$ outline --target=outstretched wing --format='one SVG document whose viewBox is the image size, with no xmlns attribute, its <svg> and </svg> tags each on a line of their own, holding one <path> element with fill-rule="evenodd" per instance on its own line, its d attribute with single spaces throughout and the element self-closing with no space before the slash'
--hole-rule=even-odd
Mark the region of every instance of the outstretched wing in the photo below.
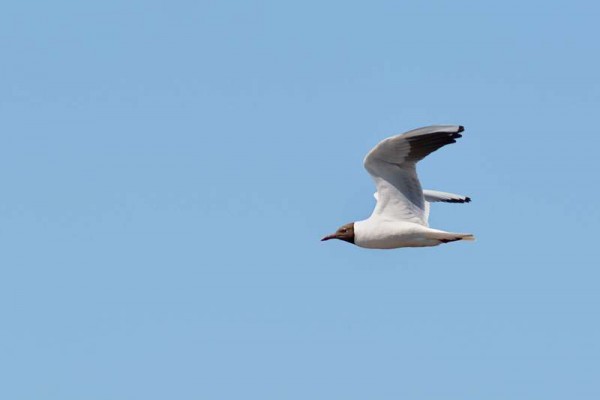
<svg viewBox="0 0 600 400">
<path fill-rule="evenodd" d="M 459 203 L 469 203 L 471 200 L 471 198 L 467 196 L 450 193 L 438 191 L 428 190 L 423 190 L 424 197 L 426 201 L 431 202 L 436 202 Z"/>
<path fill-rule="evenodd" d="M 427 217 L 425 213 L 425 201 L 422 189 L 416 173 L 416 163 L 434 151 L 450 143 L 454 143 L 464 129 L 462 126 L 432 126 L 417 129 L 383 140 L 368 153 L 364 160 L 364 167 L 372 177 L 377 188 L 377 204 L 372 215 L 387 219 L 412 222 L 427 226 Z"/>
<path fill-rule="evenodd" d="M 471 198 L 467 196 L 450 193 L 430 190 L 424 189 L 423 192 L 424 198 L 426 202 L 436 202 L 459 203 L 467 203 L 471 202 Z M 378 200 L 378 195 L 376 191 L 373 195 L 376 201 Z"/>
<path fill-rule="evenodd" d="M 423 193 L 425 201 L 424 218 L 426 225 L 428 225 L 428 221 L 430 210 L 430 203 L 435 202 L 458 203 L 467 203 L 471 202 L 471 198 L 467 196 L 444 192 L 430 190 L 424 189 Z M 373 194 L 376 201 L 378 200 L 378 196 L 377 191 Z"/>
</svg>

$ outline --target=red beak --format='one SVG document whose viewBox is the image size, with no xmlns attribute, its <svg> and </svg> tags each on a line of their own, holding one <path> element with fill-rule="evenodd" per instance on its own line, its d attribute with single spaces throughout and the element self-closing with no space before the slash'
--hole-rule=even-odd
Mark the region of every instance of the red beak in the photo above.
<svg viewBox="0 0 600 400">
<path fill-rule="evenodd" d="M 321 239 L 321 241 L 326 241 L 331 239 L 335 239 L 336 238 L 336 234 L 330 234 L 332 235 L 328 235 Z"/>
</svg>

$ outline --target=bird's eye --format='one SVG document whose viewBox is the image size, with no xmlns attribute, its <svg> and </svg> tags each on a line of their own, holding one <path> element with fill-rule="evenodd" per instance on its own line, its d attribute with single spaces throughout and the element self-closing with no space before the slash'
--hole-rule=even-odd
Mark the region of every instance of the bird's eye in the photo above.
<svg viewBox="0 0 600 400">
<path fill-rule="evenodd" d="M 341 229 L 340 232 L 342 233 L 346 233 L 347 231 L 347 229 Z"/>
</svg>

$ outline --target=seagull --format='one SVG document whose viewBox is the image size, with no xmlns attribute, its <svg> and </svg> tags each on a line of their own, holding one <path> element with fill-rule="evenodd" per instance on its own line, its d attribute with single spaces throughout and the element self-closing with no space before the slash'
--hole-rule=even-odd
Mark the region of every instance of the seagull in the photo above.
<svg viewBox="0 0 600 400">
<path fill-rule="evenodd" d="M 461 125 L 435 125 L 416 129 L 385 139 L 375 146 L 366 156 L 363 163 L 365 168 L 375 182 L 377 191 L 374 195 L 377 203 L 370 217 L 364 220 L 345 224 L 334 233 L 320 240 L 338 239 L 364 248 L 379 249 L 390 249 L 406 247 L 428 247 L 461 240 L 475 240 L 474 235 L 467 233 L 456 233 L 433 229 L 428 226 L 430 202 L 468 203 L 472 200 L 467 196 L 431 190 L 422 190 L 416 171 L 416 164 L 431 153 L 448 144 L 455 143 L 465 129 Z"/>
</svg>

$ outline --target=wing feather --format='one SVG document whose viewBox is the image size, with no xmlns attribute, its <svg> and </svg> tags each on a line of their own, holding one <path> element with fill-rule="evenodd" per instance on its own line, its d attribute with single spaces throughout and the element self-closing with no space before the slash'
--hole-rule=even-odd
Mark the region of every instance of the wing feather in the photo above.
<svg viewBox="0 0 600 400">
<path fill-rule="evenodd" d="M 381 218 L 413 222 L 427 226 L 428 212 L 423 193 L 416 171 L 416 163 L 434 151 L 450 143 L 454 143 L 464 129 L 462 126 L 445 125 L 420 128 L 383 140 L 368 153 L 364 161 L 364 166 L 375 182 L 377 189 L 377 204 L 372 214 Z"/>
<path fill-rule="evenodd" d="M 467 203 L 471 202 L 471 198 L 467 196 L 450 193 L 430 190 L 423 190 L 424 197 L 426 201 L 431 202 L 436 202 L 459 203 Z"/>
</svg>

